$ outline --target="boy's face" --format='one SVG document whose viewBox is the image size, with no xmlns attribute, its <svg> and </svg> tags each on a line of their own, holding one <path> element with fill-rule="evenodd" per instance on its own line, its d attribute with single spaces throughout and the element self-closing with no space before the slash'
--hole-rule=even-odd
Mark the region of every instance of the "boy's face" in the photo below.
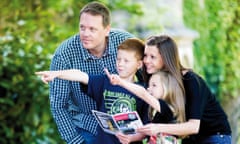
<svg viewBox="0 0 240 144">
<path fill-rule="evenodd" d="M 148 89 L 147 89 L 149 93 L 153 96 L 158 99 L 163 99 L 164 91 L 163 86 L 161 82 L 160 77 L 158 74 L 153 74 L 150 79 L 149 81 L 149 85 Z"/>
<path fill-rule="evenodd" d="M 119 76 L 122 78 L 127 78 L 125 79 L 133 78 L 133 77 L 139 68 L 141 68 L 142 64 L 142 60 L 138 60 L 135 55 L 135 52 L 131 51 L 123 50 L 119 49 L 121 50 L 118 50 L 117 57 L 117 63 L 116 63 Z"/>
</svg>

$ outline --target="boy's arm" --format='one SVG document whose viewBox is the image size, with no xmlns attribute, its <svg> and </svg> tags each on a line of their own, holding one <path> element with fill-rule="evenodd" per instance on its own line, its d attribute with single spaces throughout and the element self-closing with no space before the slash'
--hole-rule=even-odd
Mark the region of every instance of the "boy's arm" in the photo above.
<svg viewBox="0 0 240 144">
<path fill-rule="evenodd" d="M 147 103 L 150 105 L 159 112 L 161 112 L 160 108 L 160 104 L 158 100 L 159 99 L 157 99 L 151 95 L 149 93 L 144 87 L 138 85 L 124 80 L 119 77 L 118 75 L 110 74 L 106 68 L 105 71 L 105 72 L 109 79 L 111 83 L 111 84 L 115 85 L 119 85 L 119 86 L 123 87 L 131 92 L 142 99 Z"/>
<path fill-rule="evenodd" d="M 41 75 L 41 79 L 44 83 L 48 83 L 49 81 L 53 81 L 55 77 L 56 78 L 67 80 L 74 81 L 78 81 L 84 84 L 88 84 L 89 78 L 88 74 L 79 70 L 73 69 L 70 70 L 53 71 L 44 71 L 36 72 L 35 74 L 39 75 L 40 77 Z"/>
</svg>

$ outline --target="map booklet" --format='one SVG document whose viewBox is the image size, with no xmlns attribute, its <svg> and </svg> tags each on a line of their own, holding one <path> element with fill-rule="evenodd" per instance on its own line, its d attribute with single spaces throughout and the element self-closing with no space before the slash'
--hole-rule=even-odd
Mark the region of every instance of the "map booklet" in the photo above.
<svg viewBox="0 0 240 144">
<path fill-rule="evenodd" d="M 102 112 L 96 110 L 92 110 L 93 115 L 94 115 L 98 122 L 98 123 L 103 130 L 104 131 L 111 134 L 114 134 L 119 131 L 125 134 L 133 134 L 135 133 L 135 129 L 143 125 L 143 124 L 137 112 L 135 111 L 130 112 L 120 113 L 113 115 L 112 115 Z"/>
</svg>

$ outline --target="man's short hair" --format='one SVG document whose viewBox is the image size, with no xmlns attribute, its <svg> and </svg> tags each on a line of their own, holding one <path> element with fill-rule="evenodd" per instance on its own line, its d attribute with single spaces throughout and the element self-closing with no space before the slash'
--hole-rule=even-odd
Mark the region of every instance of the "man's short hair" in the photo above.
<svg viewBox="0 0 240 144">
<path fill-rule="evenodd" d="M 110 11 L 108 8 L 108 7 L 101 3 L 97 2 L 91 2 L 89 3 L 82 8 L 80 12 L 80 15 L 79 19 L 81 17 L 82 13 L 88 13 L 92 15 L 101 15 L 103 18 L 103 26 L 105 27 L 109 25 L 110 25 L 111 20 L 111 16 Z"/>
</svg>

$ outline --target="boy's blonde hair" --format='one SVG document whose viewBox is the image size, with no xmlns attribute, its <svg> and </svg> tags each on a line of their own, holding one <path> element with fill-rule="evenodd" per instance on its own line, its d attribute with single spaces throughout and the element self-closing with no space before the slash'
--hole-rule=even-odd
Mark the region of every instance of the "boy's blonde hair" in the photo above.
<svg viewBox="0 0 240 144">
<path fill-rule="evenodd" d="M 145 49 L 144 43 L 143 41 L 137 38 L 131 38 L 127 39 L 121 43 L 118 47 L 118 50 L 123 50 L 135 52 L 135 55 L 138 60 L 143 60 L 144 54 L 144 47 Z"/>
</svg>

